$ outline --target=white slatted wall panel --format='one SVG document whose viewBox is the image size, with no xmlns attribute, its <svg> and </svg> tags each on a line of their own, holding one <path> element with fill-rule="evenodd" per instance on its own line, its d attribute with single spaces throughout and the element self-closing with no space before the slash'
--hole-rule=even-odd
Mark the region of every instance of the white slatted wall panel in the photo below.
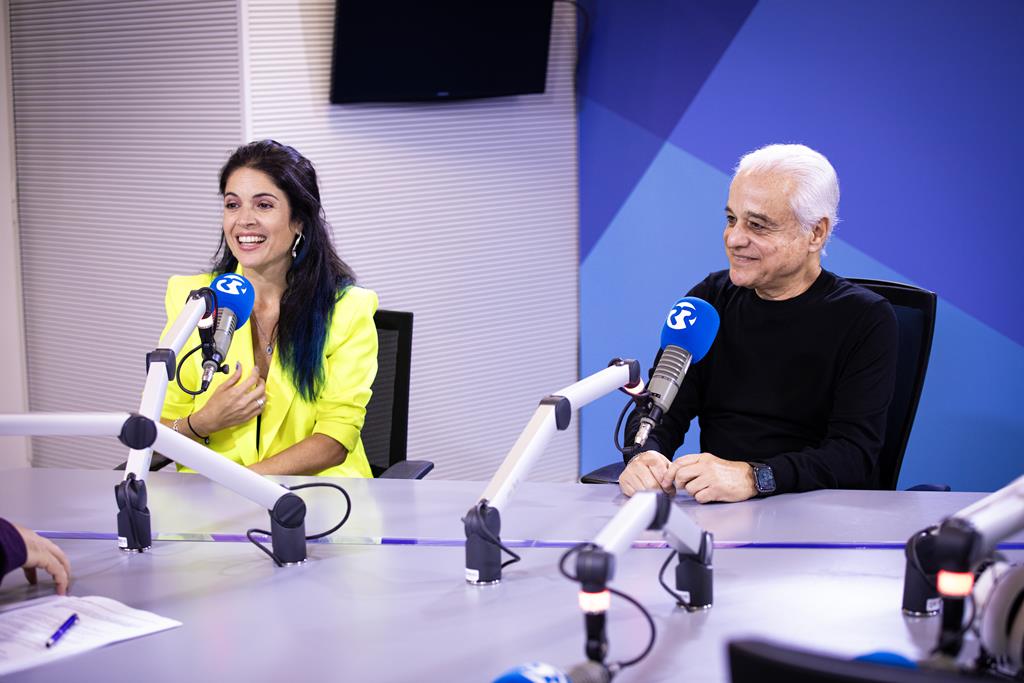
<svg viewBox="0 0 1024 683">
<path fill-rule="evenodd" d="M 30 401 L 33 411 L 137 409 L 144 380 L 144 353 L 155 345 L 164 322 L 163 294 L 168 274 L 197 272 L 207 265 L 217 244 L 220 219 L 216 172 L 242 138 L 238 4 L 233 0 L 63 1 L 9 0 L 16 143 Z M 108 467 L 124 459 L 127 451 L 112 439 L 34 439 L 35 466 Z"/>
<path fill-rule="evenodd" d="M 334 0 L 246 0 L 250 138 L 270 137 L 295 146 L 317 165 L 328 215 L 342 256 L 354 267 L 361 282 L 379 292 L 382 307 L 415 312 L 409 457 L 435 460 L 437 478 L 489 479 L 543 396 L 577 379 L 578 299 L 577 141 L 574 92 L 575 25 L 572 7 L 557 3 L 546 94 L 444 104 L 332 105 L 328 103 Z M 570 431 L 556 435 L 532 480 L 574 480 L 577 472 L 578 436 L 575 422 Z"/>
</svg>

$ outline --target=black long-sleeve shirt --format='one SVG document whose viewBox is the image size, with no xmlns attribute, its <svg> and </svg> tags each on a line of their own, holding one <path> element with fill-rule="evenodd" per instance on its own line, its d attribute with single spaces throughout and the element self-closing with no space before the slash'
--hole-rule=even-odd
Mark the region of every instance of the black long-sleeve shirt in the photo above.
<svg viewBox="0 0 1024 683">
<path fill-rule="evenodd" d="M 6 573 L 25 564 L 27 551 L 23 539 L 14 526 L 0 517 L 0 582 Z"/>
<path fill-rule="evenodd" d="M 701 450 L 728 460 L 765 462 L 773 467 L 778 493 L 828 488 L 871 488 L 877 484 L 876 462 L 885 435 L 886 413 L 893 392 L 898 346 L 898 326 L 892 306 L 884 298 L 824 270 L 807 291 L 797 297 L 781 301 L 761 300 L 753 290 L 732 285 L 727 271 L 712 273 L 688 293 L 711 303 L 722 317 L 715 343 L 702 361 L 690 368 L 669 411 L 647 441 L 646 448 L 671 457 L 682 444 L 692 418 L 699 417 Z M 640 414 L 632 413 L 626 430 L 630 441 L 637 430 Z"/>
</svg>

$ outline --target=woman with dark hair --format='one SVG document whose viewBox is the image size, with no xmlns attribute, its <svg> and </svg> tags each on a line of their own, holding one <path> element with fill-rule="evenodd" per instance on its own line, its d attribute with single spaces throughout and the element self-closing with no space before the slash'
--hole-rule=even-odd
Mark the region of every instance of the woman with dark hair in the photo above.
<svg viewBox="0 0 1024 683">
<path fill-rule="evenodd" d="M 253 284 L 256 299 L 248 328 L 243 327 L 234 337 L 225 362 L 234 370 L 229 376 L 217 373 L 208 391 L 193 398 L 174 382 L 169 386 L 162 416 L 163 423 L 261 474 L 318 474 L 347 477 L 371 477 L 360 434 L 377 367 L 377 336 L 373 318 L 378 299 L 372 291 L 355 286 L 353 272 L 335 253 L 321 203 L 316 173 L 311 163 L 294 149 L 269 139 L 244 145 L 234 152 L 220 172 L 220 191 L 223 197 L 223 234 L 211 274 L 171 277 L 166 292 L 168 327 L 176 319 L 190 291 L 208 285 L 220 273 L 239 272 Z M 199 353 L 181 367 L 181 383 L 188 388 L 198 388 L 202 371 Z M 197 332 L 186 349 L 200 344 Z"/>
</svg>

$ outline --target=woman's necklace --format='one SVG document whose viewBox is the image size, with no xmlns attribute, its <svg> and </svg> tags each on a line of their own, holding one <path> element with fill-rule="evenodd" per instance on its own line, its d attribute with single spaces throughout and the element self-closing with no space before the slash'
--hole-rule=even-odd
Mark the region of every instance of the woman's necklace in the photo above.
<svg viewBox="0 0 1024 683">
<path fill-rule="evenodd" d="M 254 310 L 250 316 L 256 324 L 260 341 L 266 340 L 265 352 L 269 356 L 273 356 L 274 342 L 274 337 L 268 337 L 262 327 Z M 276 333 L 277 325 L 275 325 L 273 332 Z"/>
</svg>

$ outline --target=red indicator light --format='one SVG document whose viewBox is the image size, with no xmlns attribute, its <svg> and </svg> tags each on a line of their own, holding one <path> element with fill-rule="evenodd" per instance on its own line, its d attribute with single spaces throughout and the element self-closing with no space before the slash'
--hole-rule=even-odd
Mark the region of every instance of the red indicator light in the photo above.
<svg viewBox="0 0 1024 683">
<path fill-rule="evenodd" d="M 944 570 L 939 570 L 937 577 L 937 587 L 940 594 L 951 597 L 964 597 L 970 594 L 973 588 L 974 581 L 974 577 L 973 573 L 967 572 L 955 572 Z"/>
<path fill-rule="evenodd" d="M 605 612 L 610 608 L 610 592 L 606 590 L 598 593 L 592 593 L 584 591 L 579 591 L 579 605 L 584 612 L 593 614 Z"/>
</svg>

